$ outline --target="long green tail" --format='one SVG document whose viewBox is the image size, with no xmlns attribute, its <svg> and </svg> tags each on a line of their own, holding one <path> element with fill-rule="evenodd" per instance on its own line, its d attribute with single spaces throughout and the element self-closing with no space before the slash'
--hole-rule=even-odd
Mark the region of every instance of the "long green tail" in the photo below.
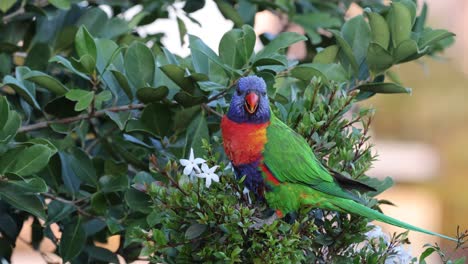
<svg viewBox="0 0 468 264">
<path fill-rule="evenodd" d="M 458 240 L 452 237 L 447 236 L 417 227 L 385 215 L 377 211 L 356 202 L 351 200 L 343 199 L 336 199 L 335 197 L 331 203 L 338 207 L 343 211 L 363 216 L 370 219 L 379 221 L 396 226 L 407 229 L 439 237 L 456 242 L 458 242 Z"/>
</svg>

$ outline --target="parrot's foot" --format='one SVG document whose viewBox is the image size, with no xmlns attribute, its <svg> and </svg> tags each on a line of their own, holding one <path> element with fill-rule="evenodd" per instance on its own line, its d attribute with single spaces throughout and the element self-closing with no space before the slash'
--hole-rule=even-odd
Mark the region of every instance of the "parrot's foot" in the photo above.
<svg viewBox="0 0 468 264">
<path fill-rule="evenodd" d="M 277 218 L 278 220 L 278 216 L 275 212 L 273 215 L 265 219 L 255 218 L 257 217 L 253 217 L 251 218 L 256 222 L 249 227 L 251 229 L 256 229 L 256 230 L 260 229 L 265 225 L 271 225 Z"/>
</svg>

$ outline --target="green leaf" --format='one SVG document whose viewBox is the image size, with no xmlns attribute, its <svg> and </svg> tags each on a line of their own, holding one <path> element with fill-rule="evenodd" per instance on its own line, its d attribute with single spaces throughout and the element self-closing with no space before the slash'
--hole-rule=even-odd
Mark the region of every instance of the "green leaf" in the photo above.
<svg viewBox="0 0 468 264">
<path fill-rule="evenodd" d="M 383 72 L 389 68 L 393 65 L 393 59 L 392 55 L 383 48 L 383 47 L 376 43 L 371 43 L 369 46 L 367 56 L 367 63 L 369 67 L 370 70 L 376 75 L 382 72 Z"/>
<path fill-rule="evenodd" d="M 190 107 L 196 105 L 198 105 L 206 101 L 208 99 L 204 96 L 193 96 L 185 92 L 182 91 L 176 94 L 175 93 L 174 100 L 176 101 L 180 104 L 185 107 Z"/>
<path fill-rule="evenodd" d="M 49 62 L 54 62 L 58 63 L 62 65 L 69 70 L 75 74 L 86 80 L 90 80 L 90 78 L 74 67 L 70 61 L 63 57 L 59 55 L 56 55 L 49 60 Z"/>
<path fill-rule="evenodd" d="M 215 2 L 219 10 L 225 18 L 229 19 L 230 20 L 234 22 L 235 27 L 240 27 L 244 24 L 242 19 L 238 12 L 234 9 L 232 5 L 223 0 L 215 0 Z"/>
<path fill-rule="evenodd" d="M 44 193 L 48 191 L 48 188 L 46 184 L 43 179 L 36 177 L 26 179 L 22 180 L 11 180 L 6 182 L 0 181 L 0 189 L 5 188 L 10 188 L 11 190 L 15 190 L 19 193 L 31 195 L 30 194 Z"/>
<path fill-rule="evenodd" d="M 437 42 L 446 38 L 455 36 L 455 34 L 446 30 L 442 29 L 438 29 L 434 30 L 430 29 L 425 29 L 422 33 L 418 41 L 418 45 L 421 50 L 427 46 L 430 46 L 436 44 Z"/>
<path fill-rule="evenodd" d="M 375 12 L 365 12 L 368 18 L 370 27 L 371 29 L 371 36 L 372 42 L 379 44 L 382 47 L 386 50 L 388 47 L 390 40 L 390 34 L 389 27 L 385 19 L 379 14 Z"/>
<path fill-rule="evenodd" d="M 228 72 L 237 73 L 235 74 L 241 75 L 241 72 L 233 69 L 229 66 L 223 63 L 213 50 L 208 47 L 202 40 L 195 36 L 189 34 L 189 41 L 190 45 L 189 45 L 192 55 L 192 61 L 194 65 L 196 72 L 208 74 L 206 70 L 208 68 L 207 63 L 209 62 L 205 59 L 207 58 L 220 66 Z M 202 71 L 203 68 L 206 71 Z"/>
<path fill-rule="evenodd" d="M 137 90 L 137 94 L 136 95 L 139 100 L 144 103 L 147 104 L 154 102 L 157 102 L 165 98 L 166 98 L 169 93 L 169 89 L 165 86 L 161 86 L 156 88 L 148 87 L 141 88 Z"/>
<path fill-rule="evenodd" d="M 88 184 L 92 186 L 97 186 L 98 182 L 96 173 L 95 168 L 91 160 L 87 154 L 83 150 L 79 148 L 72 148 L 70 153 L 62 153 L 68 157 L 69 164 L 68 165 L 77 178 L 83 182 Z"/>
<path fill-rule="evenodd" d="M 86 28 L 86 26 L 81 26 L 76 34 L 75 39 L 75 48 L 80 59 L 85 55 L 90 55 L 96 62 L 97 58 L 97 52 L 96 45 L 93 38 Z"/>
<path fill-rule="evenodd" d="M 183 46 L 185 42 L 184 39 L 184 38 L 187 33 L 186 25 L 185 25 L 184 21 L 177 16 L 176 18 L 177 20 L 178 27 L 179 33 L 179 37 L 181 46 Z"/>
<path fill-rule="evenodd" d="M 0 10 L 4 13 L 5 13 L 15 4 L 16 0 L 3 0 L 1 1 L 0 2 Z"/>
<path fill-rule="evenodd" d="M 359 66 L 353 53 L 353 51 L 351 47 L 341 35 L 341 33 L 335 30 L 330 30 L 333 34 L 336 40 L 338 45 L 349 63 L 350 64 L 355 76 L 359 73 Z"/>
<path fill-rule="evenodd" d="M 163 246 L 167 244 L 168 243 L 167 239 L 165 235 L 161 230 L 157 229 L 153 229 L 153 233 L 154 241 L 159 245 Z"/>
<path fill-rule="evenodd" d="M 109 90 L 105 90 L 96 95 L 95 100 L 95 106 L 97 109 L 101 109 L 103 103 L 108 101 L 112 99 L 112 94 Z"/>
<path fill-rule="evenodd" d="M 207 230 L 207 226 L 203 224 L 195 223 L 194 223 L 186 230 L 185 234 L 185 238 L 189 240 L 190 240 L 194 239 L 198 237 L 202 234 Z"/>
<path fill-rule="evenodd" d="M 41 72 L 37 71 L 31 71 L 31 72 L 27 74 L 23 77 L 24 79 L 35 83 L 44 88 L 45 88 L 58 95 L 64 95 L 69 89 L 65 86 L 59 81 L 51 76 Z"/>
<path fill-rule="evenodd" d="M 115 192 L 127 190 L 129 186 L 129 182 L 128 177 L 126 173 L 121 173 L 123 174 L 118 174 L 106 175 L 102 176 L 99 180 L 99 185 L 101 186 L 101 190 L 104 192 Z M 127 169 L 126 167 L 125 165 L 125 169 Z"/>
<path fill-rule="evenodd" d="M 115 70 L 111 70 L 112 73 L 115 78 L 119 84 L 120 86 L 124 91 L 127 96 L 130 100 L 133 100 L 134 93 L 134 89 L 130 86 L 128 81 L 126 77 L 120 72 Z"/>
<path fill-rule="evenodd" d="M 0 143 L 6 143 L 13 139 L 21 125 L 21 121 L 20 117 L 18 113 L 9 109 L 9 104 L 5 96 L 0 96 Z"/>
<path fill-rule="evenodd" d="M 14 207 L 20 210 L 25 211 L 42 219 L 46 219 L 46 215 L 44 209 L 42 201 L 35 195 L 27 195 L 19 193 L 13 188 L 13 190 L 5 188 L 0 188 L 0 199 L 10 204 Z"/>
<path fill-rule="evenodd" d="M 231 30 L 224 34 L 220 42 L 219 47 L 219 54 L 222 61 L 226 64 L 233 68 L 238 69 L 242 68 L 249 60 L 253 52 L 256 40 L 256 36 L 254 31 L 251 26 L 246 25 L 239 29 L 235 29 Z"/>
<path fill-rule="evenodd" d="M 435 249 L 432 247 L 430 247 L 426 249 L 420 256 L 419 260 L 419 264 L 426 264 L 426 263 L 425 259 L 429 256 L 434 252 L 435 252 Z"/>
<path fill-rule="evenodd" d="M 162 137 L 170 135 L 172 124 L 172 117 L 171 112 L 167 105 L 159 103 L 152 103 L 147 105 L 143 111 L 140 120 L 129 120 L 126 129 L 127 132 L 138 131 L 142 131 L 150 133 L 150 134 Z"/>
<path fill-rule="evenodd" d="M 195 118 L 188 126 L 186 133 L 186 144 L 184 150 L 183 157 L 187 157 L 192 147 L 194 151 L 199 156 L 203 156 L 206 152 L 206 150 L 202 148 L 202 139 L 209 140 L 209 132 L 208 127 L 204 113 L 203 112 Z"/>
<path fill-rule="evenodd" d="M 298 42 L 307 40 L 307 38 L 300 34 L 292 32 L 285 32 L 280 34 L 275 38 L 258 53 L 255 57 L 254 62 L 264 58 L 267 58 L 271 57 L 275 54 L 280 50 L 286 48 L 295 43 Z"/>
<path fill-rule="evenodd" d="M 96 67 L 96 62 L 94 58 L 90 55 L 89 54 L 85 54 L 78 60 L 72 58 L 71 65 L 72 63 L 73 67 L 77 69 L 81 72 L 91 75 L 94 71 Z"/>
<path fill-rule="evenodd" d="M 66 93 L 65 97 L 68 99 L 72 101 L 76 101 L 77 103 L 75 106 L 74 110 L 77 111 L 82 111 L 88 108 L 90 105 L 94 97 L 94 91 L 88 91 L 76 89 L 73 89 Z"/>
<path fill-rule="evenodd" d="M 393 2 L 389 12 L 387 15 L 387 21 L 390 30 L 393 47 L 397 47 L 404 41 L 410 39 L 411 33 L 412 23 L 412 19 L 410 10 L 402 3 L 398 2 Z"/>
<path fill-rule="evenodd" d="M 85 252 L 90 256 L 90 258 L 98 260 L 107 263 L 120 263 L 118 258 L 116 254 L 106 248 L 98 247 L 94 246 L 88 246 L 85 248 Z"/>
<path fill-rule="evenodd" d="M 35 145 L 28 147 L 19 148 L 11 150 L 4 155 L 0 156 L 0 173 L 5 173 L 7 172 L 16 174 L 20 176 L 27 176 L 38 172 L 44 168 L 48 163 L 51 156 L 55 154 L 55 150 L 50 149 L 48 146 L 40 144 L 35 144 Z M 15 155 L 11 155 L 14 151 Z M 6 154 L 11 153 L 8 155 Z"/>
<path fill-rule="evenodd" d="M 160 67 L 160 68 L 168 78 L 172 80 L 175 83 L 182 89 L 190 93 L 192 93 L 196 87 L 195 86 L 195 82 L 196 81 L 191 78 L 186 76 L 186 74 L 188 70 L 185 70 L 179 66 L 171 64 L 170 64 Z"/>
<path fill-rule="evenodd" d="M 71 5 L 71 4 L 70 0 L 48 0 L 49 3 L 60 9 L 66 10 L 70 9 Z"/>
<path fill-rule="evenodd" d="M 313 63 L 321 63 L 323 64 L 334 63 L 338 54 L 339 50 L 339 47 L 336 45 L 332 45 L 330 46 L 329 46 L 318 53 L 316 55 L 313 60 Z"/>
<path fill-rule="evenodd" d="M 60 151 L 59 152 L 61 167 L 61 177 L 64 184 L 67 190 L 71 192 L 74 196 L 79 190 L 79 186 L 80 188 L 81 181 L 76 175 L 69 165 L 73 162 L 74 162 L 71 155 L 67 153 Z"/>
<path fill-rule="evenodd" d="M 413 1 L 415 0 L 399 0 L 402 4 L 406 6 L 406 7 L 410 13 L 411 17 L 411 25 L 413 26 L 415 22 L 416 18 L 417 7 L 415 2 Z"/>
<path fill-rule="evenodd" d="M 127 204 L 131 210 L 146 213 L 150 213 L 152 209 L 151 208 L 152 204 L 150 201 L 150 196 L 144 193 L 137 190 L 131 188 L 126 191 L 125 196 L 125 200 Z"/>
<path fill-rule="evenodd" d="M 114 121 L 121 131 L 123 131 L 124 130 L 127 123 L 131 116 L 131 114 L 129 111 L 123 112 L 117 112 L 105 111 L 106 115 L 113 121 Z"/>
<path fill-rule="evenodd" d="M 45 112 L 48 114 L 61 118 L 69 117 L 78 115 L 79 113 L 74 110 L 76 103 L 76 102 L 70 100 L 63 96 L 60 96 L 48 102 L 44 108 Z"/>
<path fill-rule="evenodd" d="M 323 29 L 336 28 L 340 27 L 342 23 L 338 17 L 333 17 L 330 13 L 322 12 L 308 12 L 304 14 L 295 14 L 292 18 L 293 22 L 303 27 L 312 44 L 319 44 L 322 38 L 318 32 L 319 29 Z"/>
<path fill-rule="evenodd" d="M 140 88 L 150 86 L 153 84 L 153 81 L 155 69 L 155 63 L 153 55 L 151 51 L 147 46 L 142 43 L 138 42 L 134 42 L 128 49 L 125 55 L 124 64 L 127 77 L 131 84 L 136 88 Z"/>
<path fill-rule="evenodd" d="M 407 40 L 401 42 L 398 46 L 393 52 L 394 61 L 397 63 L 403 62 L 407 59 L 419 53 L 418 48 L 417 42 L 411 39 L 407 39 Z"/>
<path fill-rule="evenodd" d="M 94 212 L 99 215 L 105 215 L 108 209 L 108 205 L 107 203 L 105 194 L 103 192 L 99 191 L 100 192 L 95 192 L 91 197 L 91 207 Z"/>
<path fill-rule="evenodd" d="M 75 207 L 70 204 L 69 204 L 54 200 L 53 200 L 48 204 L 47 209 L 47 218 L 46 225 L 50 225 L 49 224 L 58 222 L 68 217 L 76 210 Z"/>
<path fill-rule="evenodd" d="M 66 224 L 63 230 L 62 235 L 59 246 L 59 253 L 63 260 L 63 262 L 67 262 L 73 259 L 80 254 L 83 249 L 85 245 L 86 239 L 86 234 L 81 223 L 81 218 L 77 218 L 79 219 L 75 222 L 71 222 L 73 223 Z"/>
<path fill-rule="evenodd" d="M 330 81 L 334 81 L 338 83 L 341 83 L 347 80 L 347 73 L 340 64 L 318 64 L 314 63 L 312 64 L 302 64 L 293 68 L 291 71 L 291 76 L 309 83 L 312 78 L 316 77 L 320 78 L 323 82 L 328 84 Z"/>
<path fill-rule="evenodd" d="M 367 54 L 368 46 L 370 42 L 371 38 L 371 34 L 369 26 L 362 15 L 358 15 L 349 20 L 343 25 L 342 29 L 342 33 L 343 37 L 350 45 L 353 51 L 355 58 L 359 66 L 365 59 Z"/>
<path fill-rule="evenodd" d="M 410 88 L 406 88 L 397 84 L 393 83 L 365 83 L 367 84 L 362 84 L 356 87 L 355 89 L 359 89 L 361 91 L 390 94 L 391 93 L 411 93 L 411 89 Z"/>
<path fill-rule="evenodd" d="M 35 98 L 35 94 L 32 94 L 30 90 L 29 90 L 19 81 L 13 77 L 9 75 L 8 75 L 3 78 L 3 81 L 4 85 L 8 85 L 9 86 L 14 90 L 29 104 L 37 109 L 41 109 L 38 103 Z"/>
</svg>

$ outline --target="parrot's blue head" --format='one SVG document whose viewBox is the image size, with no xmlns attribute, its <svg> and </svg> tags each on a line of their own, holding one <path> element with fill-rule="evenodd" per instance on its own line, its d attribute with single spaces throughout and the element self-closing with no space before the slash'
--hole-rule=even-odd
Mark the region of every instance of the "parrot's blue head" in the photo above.
<svg viewBox="0 0 468 264">
<path fill-rule="evenodd" d="M 270 120 L 270 113 L 269 102 L 267 94 L 266 85 L 263 79 L 254 75 L 251 76 L 240 78 L 237 84 L 236 89 L 232 98 L 227 115 L 229 119 L 238 123 L 248 123 L 259 124 L 264 123 Z"/>
</svg>

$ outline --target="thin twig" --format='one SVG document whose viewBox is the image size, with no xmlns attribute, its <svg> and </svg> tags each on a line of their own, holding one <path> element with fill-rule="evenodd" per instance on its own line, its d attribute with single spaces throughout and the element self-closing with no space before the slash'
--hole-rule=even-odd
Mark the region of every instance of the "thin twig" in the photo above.
<svg viewBox="0 0 468 264">
<path fill-rule="evenodd" d="M 89 113 L 87 114 L 82 114 L 77 116 L 40 122 L 39 123 L 23 126 L 19 130 L 19 132 L 26 132 L 35 130 L 45 128 L 53 124 L 66 124 L 71 123 L 82 120 L 103 116 L 107 111 L 112 112 L 117 112 L 126 111 L 145 108 L 145 104 L 131 104 L 129 105 L 119 106 L 107 108 L 99 111 L 94 112 L 94 114 Z"/>
<path fill-rule="evenodd" d="M 207 105 L 208 104 L 203 103 L 202 102 L 201 107 L 211 113 L 216 115 L 217 116 L 222 118 L 223 116 L 222 114 L 216 111 Z"/>
</svg>

